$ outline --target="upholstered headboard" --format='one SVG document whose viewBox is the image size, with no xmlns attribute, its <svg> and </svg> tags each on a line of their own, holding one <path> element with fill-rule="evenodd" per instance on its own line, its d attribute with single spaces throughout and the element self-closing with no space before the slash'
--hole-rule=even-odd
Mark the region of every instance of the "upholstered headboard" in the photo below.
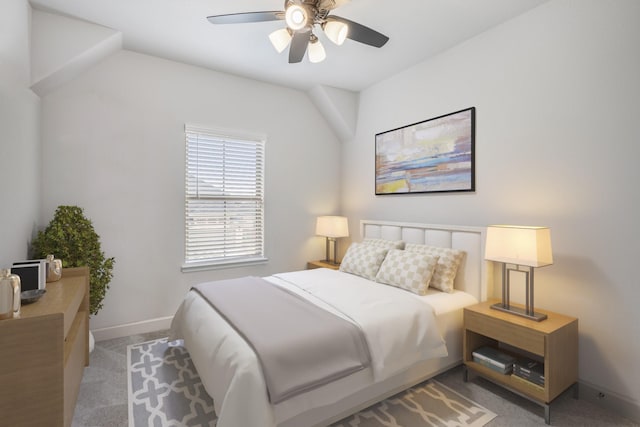
<svg viewBox="0 0 640 427">
<path fill-rule="evenodd" d="M 466 255 L 460 267 L 454 283 L 455 288 L 473 295 L 480 301 L 486 301 L 491 292 L 489 285 L 489 277 L 491 277 L 491 263 L 484 260 L 484 250 L 486 227 L 440 225 L 367 220 L 360 220 L 360 233 L 363 238 L 375 238 L 391 240 L 402 240 L 406 242 L 458 249 L 464 251 Z"/>
</svg>

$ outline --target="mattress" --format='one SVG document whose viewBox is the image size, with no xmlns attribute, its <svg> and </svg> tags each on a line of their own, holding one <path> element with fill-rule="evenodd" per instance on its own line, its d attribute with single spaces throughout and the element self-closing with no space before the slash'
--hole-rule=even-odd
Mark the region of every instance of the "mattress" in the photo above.
<svg viewBox="0 0 640 427">
<path fill-rule="evenodd" d="M 432 313 L 435 326 L 430 330 L 446 341 L 447 353 L 435 348 L 429 357 L 404 358 L 403 348 L 394 348 L 395 343 L 389 342 L 382 351 L 391 351 L 382 367 L 374 366 L 272 406 L 266 397 L 266 388 L 257 358 L 249 346 L 204 299 L 194 292 L 188 293 L 177 312 L 172 323 L 170 339 L 183 339 L 206 390 L 213 398 L 219 427 L 240 425 L 234 414 L 242 412 L 241 424 L 249 426 L 305 425 L 305 414 L 333 405 L 347 404 L 351 395 L 371 392 L 373 396 L 396 384 L 398 377 L 401 385 L 428 376 L 433 369 L 429 363 L 425 364 L 427 358 L 447 356 L 447 362 L 460 360 L 461 354 L 462 307 L 478 302 L 472 295 L 459 291 L 448 293 L 430 290 L 424 297 L 337 271 L 324 269 L 314 269 L 280 274 L 264 278 L 270 282 L 295 292 L 339 316 L 352 320 L 337 307 L 341 302 L 327 302 L 314 296 L 309 290 L 317 283 L 331 281 L 339 290 L 341 281 L 356 282 L 369 292 L 388 295 L 392 292 L 401 292 L 404 299 L 407 295 L 423 304 L 424 310 Z M 398 309 L 389 304 L 389 310 Z"/>
</svg>

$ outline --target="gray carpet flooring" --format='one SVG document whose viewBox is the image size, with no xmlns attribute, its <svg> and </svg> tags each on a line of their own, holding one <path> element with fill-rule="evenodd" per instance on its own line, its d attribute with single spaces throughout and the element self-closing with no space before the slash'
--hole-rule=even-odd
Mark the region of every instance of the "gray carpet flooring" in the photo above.
<svg viewBox="0 0 640 427">
<path fill-rule="evenodd" d="M 126 349 L 128 345 L 167 336 L 167 330 L 98 342 L 90 358 L 90 366 L 85 369 L 73 420 L 72 427 L 124 427 L 128 426 Z M 468 383 L 463 382 L 461 366 L 437 376 L 437 380 L 499 415 L 486 426 L 491 427 L 524 427 L 545 426 L 542 408 L 481 378 L 472 376 Z M 553 426 L 594 426 L 603 427 L 636 426 L 640 425 L 603 409 L 598 406 L 583 399 L 574 399 L 571 392 L 566 392 L 553 402 L 551 408 L 551 422 Z"/>
</svg>

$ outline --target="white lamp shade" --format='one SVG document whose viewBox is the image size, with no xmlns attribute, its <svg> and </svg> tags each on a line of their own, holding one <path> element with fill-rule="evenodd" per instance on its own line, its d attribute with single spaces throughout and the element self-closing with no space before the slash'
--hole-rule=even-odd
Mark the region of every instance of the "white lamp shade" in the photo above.
<svg viewBox="0 0 640 427">
<path fill-rule="evenodd" d="M 520 265 L 535 267 L 540 267 L 553 264 L 550 229 L 546 227 L 536 227 L 501 225 L 492 225 L 487 228 L 486 244 L 485 249 L 485 259 L 488 260 Z"/>
<path fill-rule="evenodd" d="M 323 61 L 326 57 L 326 53 L 324 48 L 320 41 L 316 40 L 315 42 L 310 42 L 308 46 L 309 61 L 313 63 L 318 63 Z"/>
<path fill-rule="evenodd" d="M 324 24 L 323 29 L 325 33 L 330 40 L 337 45 L 342 45 L 347 37 L 349 28 L 345 23 L 337 21 L 333 21 L 329 20 Z"/>
<path fill-rule="evenodd" d="M 290 43 L 292 38 L 289 32 L 286 28 L 282 28 L 273 32 L 268 36 L 272 44 L 277 51 L 279 53 L 283 52 Z"/>
<path fill-rule="evenodd" d="M 348 221 L 346 217 L 338 216 L 321 216 L 317 218 L 316 229 L 316 235 L 332 238 L 349 237 L 348 225 Z"/>
</svg>

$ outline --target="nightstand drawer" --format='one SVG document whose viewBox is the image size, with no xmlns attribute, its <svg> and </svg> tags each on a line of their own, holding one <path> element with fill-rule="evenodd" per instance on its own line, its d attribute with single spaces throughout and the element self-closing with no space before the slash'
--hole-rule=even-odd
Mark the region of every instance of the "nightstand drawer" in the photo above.
<svg viewBox="0 0 640 427">
<path fill-rule="evenodd" d="M 545 336 L 544 334 L 526 327 L 515 325 L 504 320 L 488 316 L 468 310 L 464 310 L 464 323 L 466 329 L 477 333 L 481 335 L 489 336 L 496 340 L 541 356 L 545 356 Z"/>
</svg>

